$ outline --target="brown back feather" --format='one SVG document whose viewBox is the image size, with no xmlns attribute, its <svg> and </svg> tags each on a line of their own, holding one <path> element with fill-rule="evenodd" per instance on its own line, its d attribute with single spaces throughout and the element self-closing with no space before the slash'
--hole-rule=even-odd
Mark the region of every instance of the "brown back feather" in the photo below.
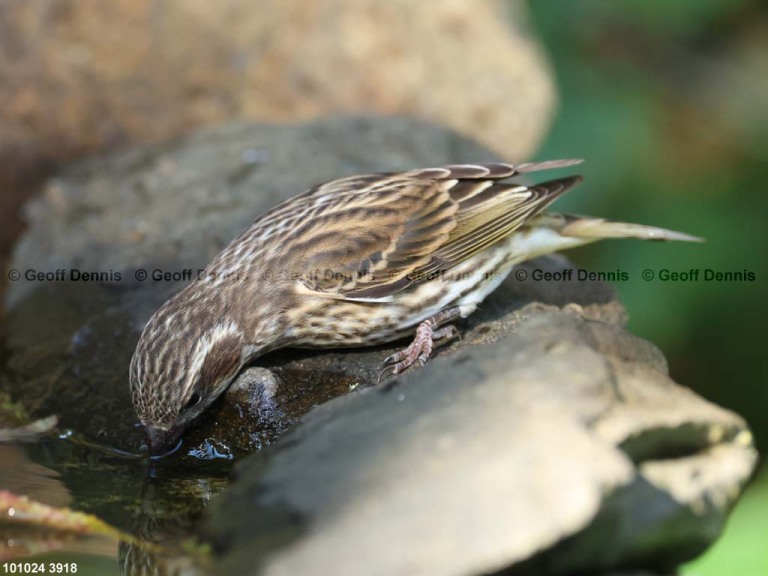
<svg viewBox="0 0 768 576">
<path fill-rule="evenodd" d="M 291 252 L 301 254 L 302 268 L 314 273 L 303 281 L 307 288 L 345 299 L 366 299 L 386 297 L 424 279 L 427 275 L 445 271 L 478 253 L 507 236 L 545 209 L 551 202 L 582 180 L 578 176 L 549 181 L 532 187 L 501 182 L 507 178 L 525 172 L 569 166 L 579 161 L 555 161 L 514 166 L 505 164 L 459 165 L 392 174 L 346 178 L 322 185 L 295 199 L 310 203 L 312 199 L 323 199 L 323 207 L 312 219 L 296 229 L 291 240 L 302 248 Z"/>
</svg>

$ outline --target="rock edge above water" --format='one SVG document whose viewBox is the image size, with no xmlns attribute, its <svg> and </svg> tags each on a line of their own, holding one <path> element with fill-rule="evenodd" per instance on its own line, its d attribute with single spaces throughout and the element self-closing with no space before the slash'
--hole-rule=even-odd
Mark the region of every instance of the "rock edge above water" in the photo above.
<svg viewBox="0 0 768 576">
<path fill-rule="evenodd" d="M 732 504 L 752 472 L 756 456 L 743 420 L 705 401 L 669 380 L 664 359 L 655 347 L 612 324 L 572 312 L 530 309 L 509 334 L 493 344 L 459 351 L 433 361 L 426 368 L 387 385 L 342 397 L 314 410 L 271 450 L 240 464 L 235 484 L 214 507 L 212 526 L 226 552 L 221 566 L 229 573 L 324 574 L 332 565 L 334 574 L 486 574 L 512 566 L 511 574 L 566 574 L 625 568 L 669 569 L 699 554 L 719 533 Z M 275 547 L 275 534 L 292 535 Z M 248 568 L 257 558 L 261 562 L 256 570 Z M 253 550 L 270 549 L 260 557 Z"/>
</svg>

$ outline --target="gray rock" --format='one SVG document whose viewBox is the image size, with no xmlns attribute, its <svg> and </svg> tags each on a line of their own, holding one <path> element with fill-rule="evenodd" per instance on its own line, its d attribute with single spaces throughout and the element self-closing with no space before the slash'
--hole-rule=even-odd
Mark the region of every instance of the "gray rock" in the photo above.
<svg viewBox="0 0 768 576">
<path fill-rule="evenodd" d="M 431 362 L 425 369 L 383 386 L 342 397 L 314 410 L 270 451 L 245 461 L 236 469 L 238 478 L 214 508 L 211 524 L 225 551 L 219 568 L 227 573 L 372 575 L 485 574 L 511 567 L 510 573 L 569 574 L 632 567 L 668 569 L 698 554 L 720 533 L 725 517 L 756 463 L 751 437 L 742 419 L 707 402 L 668 379 L 665 360 L 656 348 L 613 324 L 570 311 L 529 306 L 518 313 L 514 329 L 493 344 L 461 350 Z"/>
</svg>

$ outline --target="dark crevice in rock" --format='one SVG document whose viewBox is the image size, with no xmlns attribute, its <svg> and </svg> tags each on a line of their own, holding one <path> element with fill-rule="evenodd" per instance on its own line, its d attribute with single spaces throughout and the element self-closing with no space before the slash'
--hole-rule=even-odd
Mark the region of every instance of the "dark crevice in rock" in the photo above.
<svg viewBox="0 0 768 576">
<path fill-rule="evenodd" d="M 674 427 L 658 427 L 646 429 L 622 442 L 617 446 L 636 464 L 648 461 L 674 460 L 702 454 L 717 444 L 726 444 L 732 442 L 741 431 L 735 428 L 730 429 L 720 428 L 707 423 L 685 423 Z"/>
</svg>

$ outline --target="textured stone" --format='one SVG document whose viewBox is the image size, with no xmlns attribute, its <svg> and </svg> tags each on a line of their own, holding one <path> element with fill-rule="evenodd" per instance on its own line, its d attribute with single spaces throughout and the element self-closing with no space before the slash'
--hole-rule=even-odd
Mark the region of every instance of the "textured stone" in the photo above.
<svg viewBox="0 0 768 576">
<path fill-rule="evenodd" d="M 512 161 L 528 159 L 548 127 L 555 100 L 554 83 L 530 31 L 523 3 L 488 0 L 429 2 L 358 0 L 218 0 L 113 0 L 9 0 L 0 2 L 0 209 L 0 254 L 5 252 L 10 232 L 17 230 L 14 213 L 41 174 L 50 174 L 51 167 L 86 155 L 136 144 L 165 142 L 203 126 L 231 120 L 298 121 L 339 114 L 405 115 L 435 122 L 467 133 Z"/>
<path fill-rule="evenodd" d="M 225 553 L 220 568 L 229 572 L 277 575 L 302 574 L 485 574 L 509 568 L 511 574 L 554 574 L 593 573 L 630 567 L 667 570 L 700 553 L 719 534 L 728 511 L 750 475 L 757 457 L 742 419 L 705 401 L 669 380 L 664 359 L 656 348 L 613 324 L 572 312 L 524 308 L 514 330 L 493 344 L 469 348 L 433 361 L 424 369 L 387 385 L 340 398 L 313 411 L 272 450 L 240 464 L 235 483 L 214 508 L 213 527 Z M 274 544 L 274 533 L 287 534 L 286 540 Z"/>
<path fill-rule="evenodd" d="M 147 0 L 124 0 L 107 3 L 96 0 L 26 0 L 0 3 L 0 125 L 0 155 L 37 147 L 46 157 L 67 158 L 74 153 L 104 149 L 116 143 L 165 140 L 202 124 L 237 118 L 280 120 L 308 119 L 331 113 L 372 113 L 407 114 L 447 125 L 477 138 L 513 159 L 528 155 L 544 133 L 554 104 L 554 88 L 539 49 L 529 34 L 523 3 L 486 0 L 432 3 L 365 0 L 334 0 L 318 3 L 305 0 L 264 0 L 257 5 L 245 0 L 171 0 L 156 4 Z"/>
</svg>

